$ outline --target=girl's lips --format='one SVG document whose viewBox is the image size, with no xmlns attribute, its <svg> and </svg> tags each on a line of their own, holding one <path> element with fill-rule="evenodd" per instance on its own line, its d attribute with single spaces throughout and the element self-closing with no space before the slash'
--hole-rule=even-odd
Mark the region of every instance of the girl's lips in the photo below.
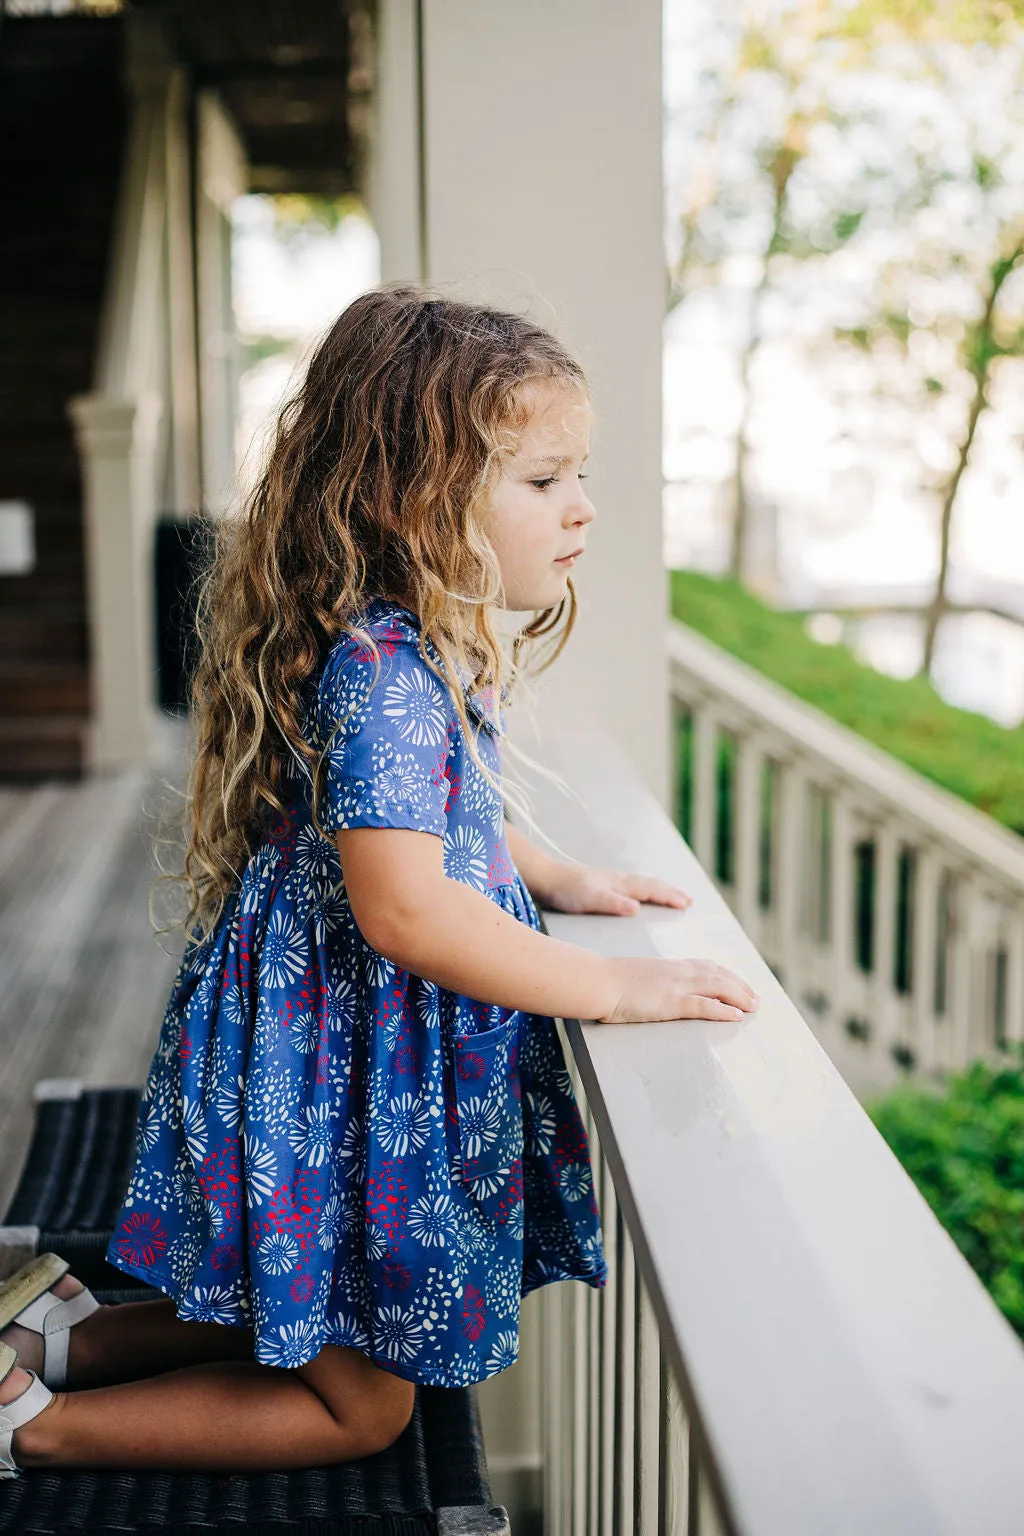
<svg viewBox="0 0 1024 1536">
<path fill-rule="evenodd" d="M 577 557 L 583 553 L 583 549 L 581 549 L 568 556 L 562 557 L 554 562 L 557 563 L 567 565 L 574 563 Z"/>
</svg>

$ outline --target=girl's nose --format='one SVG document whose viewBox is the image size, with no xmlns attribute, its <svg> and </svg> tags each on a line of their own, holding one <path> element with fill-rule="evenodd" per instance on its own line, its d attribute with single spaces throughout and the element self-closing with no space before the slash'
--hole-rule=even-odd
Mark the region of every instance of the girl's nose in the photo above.
<svg viewBox="0 0 1024 1536">
<path fill-rule="evenodd" d="M 569 509 L 571 526 L 584 526 L 593 520 L 596 514 L 596 510 L 580 484 L 577 495 L 573 500 Z"/>
</svg>

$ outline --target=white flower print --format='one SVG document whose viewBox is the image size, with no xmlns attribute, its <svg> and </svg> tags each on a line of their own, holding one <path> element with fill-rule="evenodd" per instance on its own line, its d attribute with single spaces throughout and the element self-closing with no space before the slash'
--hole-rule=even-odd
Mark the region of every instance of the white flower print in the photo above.
<svg viewBox="0 0 1024 1536">
<path fill-rule="evenodd" d="M 426 1247 L 434 1246 L 445 1247 L 451 1236 L 453 1221 L 452 1202 L 446 1194 L 425 1196 L 414 1202 L 409 1210 L 408 1223 L 410 1234 Z"/>
<path fill-rule="evenodd" d="M 486 1364 L 487 1371 L 494 1373 L 506 1369 L 515 1363 L 518 1353 L 518 1342 L 517 1335 L 511 1331 L 502 1331 L 493 1342 Z"/>
<path fill-rule="evenodd" d="M 273 1194 L 277 1176 L 277 1161 L 273 1149 L 256 1138 L 246 1135 L 244 1139 L 247 1198 L 250 1207 L 258 1207 Z"/>
<path fill-rule="evenodd" d="M 323 1165 L 331 1146 L 331 1126 L 332 1112 L 329 1104 L 321 1103 L 303 1107 L 299 1114 L 291 1120 L 288 1132 L 288 1141 L 300 1158 L 304 1159 L 310 1167 Z"/>
<path fill-rule="evenodd" d="M 377 988 L 383 988 L 389 985 L 396 973 L 396 969 L 392 962 L 374 950 L 367 948 L 365 955 L 366 972 L 369 984 Z"/>
<path fill-rule="evenodd" d="M 417 1153 L 426 1145 L 430 1122 L 428 1111 L 420 1100 L 411 1093 L 405 1093 L 391 1098 L 388 1108 L 380 1113 L 376 1121 L 376 1133 L 381 1145 L 385 1151 L 401 1158 L 408 1156 L 410 1152 Z"/>
<path fill-rule="evenodd" d="M 461 823 L 444 836 L 444 871 L 448 877 L 482 890 L 487 888 L 487 844 L 481 833 L 474 827 Z"/>
<path fill-rule="evenodd" d="M 285 1232 L 279 1231 L 270 1231 L 262 1238 L 257 1247 L 257 1254 L 261 1267 L 269 1274 L 276 1276 L 293 1269 L 299 1255 L 299 1246 L 295 1239 Z"/>
<path fill-rule="evenodd" d="M 328 1025 L 331 1030 L 337 1032 L 348 1032 L 354 1024 L 356 1015 L 357 995 L 356 989 L 350 981 L 343 977 L 330 983 L 326 993 L 326 1000 Z"/>
<path fill-rule="evenodd" d="M 524 1235 L 525 1223 L 525 1208 L 524 1203 L 521 1199 L 512 1208 L 509 1213 L 506 1224 L 506 1231 L 509 1237 L 516 1241 L 521 1241 Z"/>
<path fill-rule="evenodd" d="M 140 1150 L 151 1151 L 156 1144 L 160 1134 L 161 1118 L 159 1114 L 151 1110 L 141 1115 L 138 1123 L 137 1142 Z"/>
<path fill-rule="evenodd" d="M 582 1162 L 571 1162 L 562 1169 L 559 1178 L 559 1184 L 563 1193 L 569 1201 L 578 1201 L 584 1198 L 591 1190 L 591 1176 L 589 1168 Z"/>
<path fill-rule="evenodd" d="M 260 981 L 276 988 L 285 988 L 303 976 L 308 960 L 308 943 L 306 935 L 291 915 L 276 906 L 273 911 L 264 941 L 260 964 Z"/>
<path fill-rule="evenodd" d="M 437 681 L 422 669 L 402 673 L 385 689 L 383 715 L 398 722 L 398 732 L 402 739 L 418 746 L 437 746 L 445 739 L 447 728 L 446 714 L 442 704 L 442 695 Z"/>
<path fill-rule="evenodd" d="M 308 1054 L 317 1050 L 319 1042 L 320 1027 L 319 1022 L 311 1012 L 306 1011 L 296 1015 L 291 1022 L 289 1033 L 292 1044 L 297 1051 L 303 1054 Z"/>
<path fill-rule="evenodd" d="M 189 1153 L 197 1163 L 202 1161 L 206 1154 L 208 1146 L 207 1130 L 201 1106 L 185 1096 L 182 1105 L 182 1124 Z"/>
<path fill-rule="evenodd" d="M 237 1320 L 238 1309 L 238 1295 L 233 1287 L 212 1286 L 208 1287 L 195 1286 L 185 1301 L 183 1312 L 191 1320 L 230 1324 Z"/>
<path fill-rule="evenodd" d="M 411 1362 L 423 1344 L 423 1330 L 411 1310 L 404 1310 L 396 1305 L 389 1307 L 377 1307 L 374 1327 L 375 1345 L 391 1362 Z"/>
<path fill-rule="evenodd" d="M 322 1249 L 329 1251 L 334 1247 L 342 1227 L 342 1206 L 338 1195 L 331 1195 L 324 1204 L 319 1215 L 317 1230 L 317 1242 Z"/>
<path fill-rule="evenodd" d="M 233 1130 L 238 1126 L 242 1118 L 244 1103 L 244 1079 L 240 1074 L 233 1078 L 229 1077 L 223 1080 L 216 1096 L 216 1111 L 226 1129 Z"/>
<path fill-rule="evenodd" d="M 527 1153 L 534 1155 L 543 1155 L 550 1152 L 556 1132 L 557 1124 L 552 1103 L 545 1094 L 526 1092 L 523 1096 L 523 1120 L 524 1146 Z"/>
<path fill-rule="evenodd" d="M 370 1348 L 370 1337 L 357 1319 L 339 1311 L 330 1325 L 329 1332 L 336 1336 L 332 1342 L 349 1347 L 365 1350 Z"/>
<path fill-rule="evenodd" d="M 351 1173 L 352 1179 L 358 1179 L 361 1175 L 365 1159 L 365 1130 L 362 1118 L 357 1114 L 353 1114 L 346 1125 L 338 1151 L 339 1158 L 352 1164 Z"/>
<path fill-rule="evenodd" d="M 423 769 L 416 755 L 398 753 L 390 743 L 375 743 L 372 754 L 373 772 L 373 785 L 376 801 L 384 812 L 388 807 L 409 805 L 422 812 L 426 810 Z"/>
<path fill-rule="evenodd" d="M 328 936 L 337 932 L 343 923 L 347 909 L 347 899 L 341 887 L 335 887 L 322 896 L 313 906 L 312 913 L 315 941 L 320 946 L 325 946 Z"/>
<path fill-rule="evenodd" d="M 296 841 L 295 855 L 297 866 L 313 891 L 331 883 L 336 877 L 336 854 L 332 844 L 318 833 L 311 824 L 302 828 Z"/>
<path fill-rule="evenodd" d="M 477 1095 L 459 1102 L 458 1112 L 460 1135 L 464 1158 L 473 1162 L 497 1142 L 501 1121 L 498 1105 L 495 1100 Z"/>
<path fill-rule="evenodd" d="M 313 1326 L 304 1319 L 277 1327 L 277 1338 L 271 1337 L 264 1346 L 264 1363 L 287 1368 L 295 1368 L 302 1364 L 315 1353 L 316 1338 Z"/>
<path fill-rule="evenodd" d="M 378 1261 L 386 1257 L 388 1245 L 386 1233 L 379 1227 L 373 1224 L 367 1224 L 365 1230 L 365 1246 L 367 1257 Z"/>
</svg>

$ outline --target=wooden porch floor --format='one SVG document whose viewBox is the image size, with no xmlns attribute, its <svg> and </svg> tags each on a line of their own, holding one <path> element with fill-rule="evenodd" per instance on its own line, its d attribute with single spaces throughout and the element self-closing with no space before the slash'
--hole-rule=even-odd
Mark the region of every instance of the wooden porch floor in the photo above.
<svg viewBox="0 0 1024 1536">
<path fill-rule="evenodd" d="M 0 1218 L 18 1179 L 32 1125 L 32 1089 L 43 1078 L 77 1078 L 92 1086 L 138 1084 L 144 1080 L 181 951 L 181 932 L 153 935 L 147 900 L 155 873 L 154 834 L 185 774 L 185 729 L 182 723 L 166 720 L 161 761 L 152 770 L 94 777 L 75 783 L 52 781 L 30 787 L 0 786 Z"/>
</svg>

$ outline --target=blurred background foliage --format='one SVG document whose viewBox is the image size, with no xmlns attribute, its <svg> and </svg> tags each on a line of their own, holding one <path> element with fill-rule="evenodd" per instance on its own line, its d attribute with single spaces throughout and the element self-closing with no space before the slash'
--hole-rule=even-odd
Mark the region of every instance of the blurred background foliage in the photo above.
<svg viewBox="0 0 1024 1536">
<path fill-rule="evenodd" d="M 866 1106 L 874 1123 L 1012 1326 L 1024 1339 L 1024 1047 L 1016 1047 L 1023 1059 L 998 1069 L 980 1062 L 949 1078 L 942 1094 L 907 1085 Z"/>
</svg>

